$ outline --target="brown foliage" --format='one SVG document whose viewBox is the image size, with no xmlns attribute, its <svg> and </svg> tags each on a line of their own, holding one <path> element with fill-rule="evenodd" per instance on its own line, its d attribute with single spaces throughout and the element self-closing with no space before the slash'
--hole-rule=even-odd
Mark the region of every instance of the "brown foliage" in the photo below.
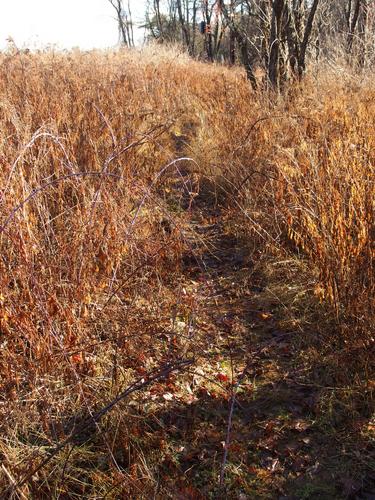
<svg viewBox="0 0 375 500">
<path fill-rule="evenodd" d="M 241 72 L 192 62 L 184 55 L 149 51 L 141 56 L 136 52 L 102 53 L 9 53 L 1 55 L 0 84 L 0 160 L 1 164 L 0 267 L 1 423 L 5 438 L 0 449 L 5 470 L 0 489 L 20 480 L 43 456 L 44 450 L 69 435 L 81 413 L 95 412 L 131 382 L 174 356 L 200 349 L 194 338 L 189 345 L 171 334 L 171 323 L 176 324 L 176 304 L 187 312 L 195 307 L 195 297 L 180 286 L 182 252 L 191 253 L 189 234 L 189 210 L 182 210 L 174 186 L 191 163 L 190 171 L 223 204 L 230 207 L 248 245 L 265 241 L 262 251 L 271 248 L 284 252 L 298 249 L 316 277 L 316 293 L 333 307 L 345 343 L 366 346 L 373 342 L 374 310 L 374 89 L 368 83 L 338 82 L 334 73 L 307 82 L 292 96 L 271 104 L 266 97 L 253 94 Z M 112 433 L 94 441 L 106 456 L 87 450 L 85 466 L 80 465 L 78 481 L 64 461 L 48 464 L 59 469 L 60 483 L 48 477 L 52 469 L 39 471 L 17 494 L 51 498 L 56 494 L 99 495 L 113 488 L 117 493 L 150 496 L 156 487 L 145 459 L 133 460 L 135 455 L 160 453 L 153 448 L 140 450 L 137 443 L 138 418 L 118 413 L 114 423 L 107 417 Z M 69 463 L 80 464 L 81 456 L 75 450 Z M 192 160 L 175 160 L 181 152 L 188 153 Z"/>
</svg>

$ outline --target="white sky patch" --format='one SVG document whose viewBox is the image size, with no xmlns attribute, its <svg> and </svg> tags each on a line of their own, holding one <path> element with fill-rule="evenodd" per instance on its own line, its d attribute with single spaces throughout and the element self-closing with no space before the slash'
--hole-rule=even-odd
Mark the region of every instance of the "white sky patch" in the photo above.
<svg viewBox="0 0 375 500">
<path fill-rule="evenodd" d="M 11 37 L 19 48 L 39 48 L 51 45 L 56 45 L 60 48 L 66 48 L 79 47 L 83 49 L 114 47 L 118 42 L 118 31 L 115 11 L 107 0 L 0 0 L 0 49 L 7 46 L 7 37 Z M 133 19 L 136 24 L 142 24 L 145 7 L 145 0 L 131 0 L 130 3 L 133 15 Z M 143 39 L 143 30 L 135 28 L 135 39 L 140 44 Z"/>
</svg>

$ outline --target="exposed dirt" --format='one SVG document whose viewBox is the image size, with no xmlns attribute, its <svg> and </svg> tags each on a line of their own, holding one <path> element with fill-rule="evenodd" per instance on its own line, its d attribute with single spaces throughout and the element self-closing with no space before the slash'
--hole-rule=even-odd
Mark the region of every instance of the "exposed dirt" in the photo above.
<svg viewBox="0 0 375 500">
<path fill-rule="evenodd" d="M 346 406 L 346 387 L 329 387 L 329 365 L 322 362 L 312 363 L 303 355 L 317 344 L 314 324 L 301 325 L 297 316 L 273 291 L 282 280 L 282 273 L 272 276 L 264 270 L 265 262 L 256 262 L 238 231 L 234 234 L 227 220 L 227 210 L 215 202 L 215 196 L 204 190 L 192 201 L 188 196 L 189 172 L 187 168 L 175 182 L 180 204 L 191 213 L 192 237 L 190 250 L 183 258 L 184 291 L 196 305 L 188 315 L 176 315 L 175 321 L 183 328 L 176 335 L 188 335 L 189 354 L 194 354 L 196 362 L 186 382 L 186 393 L 146 421 L 145 428 L 157 435 L 168 448 L 161 467 L 162 482 L 173 498 L 216 498 L 337 499 L 349 498 L 370 500 L 375 498 L 374 450 L 366 434 L 371 415 L 366 405 L 350 412 Z"/>
</svg>

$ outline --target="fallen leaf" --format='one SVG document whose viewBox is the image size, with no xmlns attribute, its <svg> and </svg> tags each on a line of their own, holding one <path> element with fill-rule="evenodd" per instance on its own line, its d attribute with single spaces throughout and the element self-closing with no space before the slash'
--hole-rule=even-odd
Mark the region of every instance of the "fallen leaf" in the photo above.
<svg viewBox="0 0 375 500">
<path fill-rule="evenodd" d="M 77 364 L 81 363 L 82 359 L 82 357 L 80 353 L 72 355 L 72 362 Z"/>
<path fill-rule="evenodd" d="M 261 311 L 258 315 L 258 318 L 264 321 L 271 319 L 273 317 L 272 313 L 262 312 Z"/>
<path fill-rule="evenodd" d="M 220 382 L 225 382 L 229 381 L 229 377 L 226 375 L 222 373 L 218 373 L 216 377 Z"/>
<path fill-rule="evenodd" d="M 294 429 L 298 431 L 299 432 L 303 432 L 309 429 L 311 426 L 310 424 L 302 420 L 299 420 L 295 422 Z"/>
<path fill-rule="evenodd" d="M 163 396 L 163 400 L 164 399 L 167 401 L 172 401 L 174 398 L 173 394 L 169 393 L 165 393 Z"/>
</svg>

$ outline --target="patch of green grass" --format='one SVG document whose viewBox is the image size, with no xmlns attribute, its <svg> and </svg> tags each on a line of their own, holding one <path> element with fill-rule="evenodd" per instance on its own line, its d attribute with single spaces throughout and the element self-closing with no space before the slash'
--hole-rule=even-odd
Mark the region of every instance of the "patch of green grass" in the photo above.
<svg viewBox="0 0 375 500">
<path fill-rule="evenodd" d="M 311 482 L 307 482 L 295 489 L 293 493 L 299 500 L 310 500 L 314 499 L 325 500 L 333 500 L 338 498 L 334 487 L 327 484 L 328 483 L 320 484 L 315 484 Z"/>
</svg>

